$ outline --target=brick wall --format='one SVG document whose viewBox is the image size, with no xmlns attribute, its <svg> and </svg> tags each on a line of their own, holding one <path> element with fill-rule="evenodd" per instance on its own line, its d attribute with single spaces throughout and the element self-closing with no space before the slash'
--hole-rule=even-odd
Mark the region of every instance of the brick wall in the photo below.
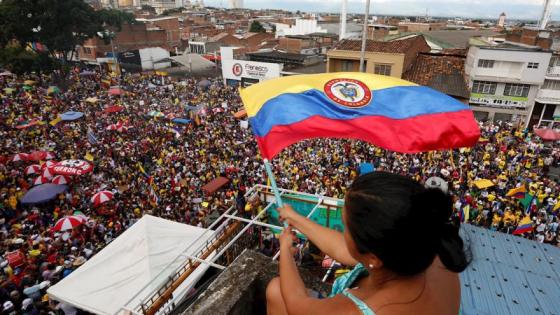
<svg viewBox="0 0 560 315">
<path fill-rule="evenodd" d="M 417 36 L 411 46 L 407 51 L 405 54 L 403 68 L 403 73 L 407 71 L 411 66 L 412 64 L 416 59 L 419 53 L 423 52 L 426 53 L 431 51 L 430 47 L 427 43 L 423 36 Z"/>
</svg>

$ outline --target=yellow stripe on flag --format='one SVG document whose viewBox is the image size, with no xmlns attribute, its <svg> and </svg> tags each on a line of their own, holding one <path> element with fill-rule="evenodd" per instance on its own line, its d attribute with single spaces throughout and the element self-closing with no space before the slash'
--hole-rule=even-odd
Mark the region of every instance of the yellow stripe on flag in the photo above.
<svg viewBox="0 0 560 315">
<path fill-rule="evenodd" d="M 267 101 L 282 94 L 291 93 L 300 93 L 311 90 L 317 90 L 323 92 L 326 83 L 333 79 L 342 78 L 347 79 L 349 78 L 361 81 L 368 86 L 370 90 L 378 90 L 401 86 L 418 86 L 416 84 L 393 77 L 363 73 L 356 73 L 340 72 L 338 73 L 331 73 L 308 75 L 300 75 L 284 77 L 271 80 L 267 80 L 240 90 L 240 94 L 246 109 L 249 117 L 254 117 L 257 113 Z"/>
<path fill-rule="evenodd" d="M 57 124 L 62 120 L 60 116 L 58 116 L 53 120 L 48 123 L 52 126 L 55 126 Z"/>
</svg>

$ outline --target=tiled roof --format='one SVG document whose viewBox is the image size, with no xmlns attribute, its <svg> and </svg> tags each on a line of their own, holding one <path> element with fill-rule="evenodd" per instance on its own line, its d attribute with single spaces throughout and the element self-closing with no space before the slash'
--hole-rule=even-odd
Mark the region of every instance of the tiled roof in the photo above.
<svg viewBox="0 0 560 315">
<path fill-rule="evenodd" d="M 420 35 L 415 37 L 400 40 L 388 41 L 382 41 L 366 40 L 366 51 L 371 52 L 396 53 L 404 54 L 418 40 L 424 40 Z M 336 45 L 335 49 L 340 50 L 361 51 L 361 40 L 352 40 L 346 39 L 341 41 Z"/>
<path fill-rule="evenodd" d="M 469 98 L 469 91 L 464 76 L 464 71 L 465 57 L 458 55 L 449 55 L 421 53 L 417 57 L 411 68 L 403 74 L 403 78 L 421 85 L 429 86 L 451 96 L 463 98 Z"/>
<path fill-rule="evenodd" d="M 557 314 L 560 309 L 560 253 L 560 249 L 549 245 L 499 232 L 495 232 L 469 225 L 463 225 L 461 234 L 472 254 L 473 259 L 469 267 L 460 275 L 461 281 L 461 305 L 463 314 L 521 315 L 530 314 Z"/>
</svg>

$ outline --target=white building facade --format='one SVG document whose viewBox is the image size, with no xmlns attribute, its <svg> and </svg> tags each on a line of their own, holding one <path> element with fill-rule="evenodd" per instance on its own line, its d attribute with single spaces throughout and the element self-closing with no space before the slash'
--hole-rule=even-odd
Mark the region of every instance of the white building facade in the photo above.
<svg viewBox="0 0 560 315">
<path fill-rule="evenodd" d="M 554 55 L 549 63 L 544 82 L 537 94 L 535 106 L 531 118 L 531 124 L 554 128 L 560 127 L 560 55 Z"/>
<path fill-rule="evenodd" d="M 469 102 L 478 120 L 511 121 L 528 126 L 539 89 L 544 83 L 552 53 L 537 47 L 525 46 L 509 43 L 500 45 L 483 47 L 471 46 L 466 60 L 465 71 L 469 79 L 469 86 L 471 93 Z"/>
<path fill-rule="evenodd" d="M 322 28 L 318 25 L 318 21 L 314 19 L 296 19 L 295 25 L 291 25 L 280 23 L 275 23 L 276 27 L 276 38 L 285 36 L 294 35 L 305 35 L 315 33 L 327 33 L 327 30 Z"/>
</svg>

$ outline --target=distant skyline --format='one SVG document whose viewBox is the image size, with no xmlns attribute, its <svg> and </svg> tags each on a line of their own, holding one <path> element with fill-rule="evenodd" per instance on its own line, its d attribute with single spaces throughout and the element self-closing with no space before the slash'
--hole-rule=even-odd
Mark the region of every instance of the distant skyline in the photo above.
<svg viewBox="0 0 560 315">
<path fill-rule="evenodd" d="M 424 16 L 427 10 L 430 16 L 464 17 L 473 18 L 497 18 L 504 11 L 509 19 L 539 19 L 542 11 L 544 0 L 372 0 L 372 6 L 371 11 L 373 15 L 399 15 Z M 339 13 L 341 0 L 244 0 L 245 8 L 256 9 L 281 9 L 293 11 L 299 10 L 309 12 L 326 12 Z M 360 13 L 364 11 L 365 0 L 348 0 L 349 13 Z M 209 6 L 228 7 L 228 0 L 205 0 L 205 4 Z M 560 0 L 556 0 L 553 9 L 552 20 L 560 20 Z"/>
</svg>

